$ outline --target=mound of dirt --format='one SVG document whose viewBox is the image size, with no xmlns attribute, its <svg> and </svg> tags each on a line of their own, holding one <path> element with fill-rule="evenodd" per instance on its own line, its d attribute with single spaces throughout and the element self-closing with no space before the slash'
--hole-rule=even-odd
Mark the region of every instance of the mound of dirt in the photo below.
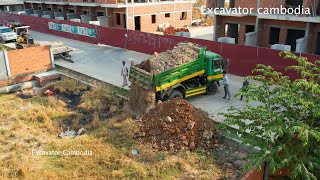
<svg viewBox="0 0 320 180">
<path fill-rule="evenodd" d="M 197 49 L 198 45 L 188 42 L 181 42 L 174 47 L 173 50 L 168 50 L 164 52 L 160 53 L 156 53 L 148 59 L 139 64 L 138 67 L 145 70 L 145 71 L 150 72 L 156 74 L 163 72 L 181 65 L 195 60 L 198 59 L 199 50 Z"/>
<path fill-rule="evenodd" d="M 214 122 L 208 118 L 207 114 L 200 110 L 195 108 L 185 100 L 179 99 L 173 99 L 175 100 L 157 103 L 157 105 L 147 113 L 141 117 L 139 132 L 135 133 L 134 138 L 145 144 L 150 144 L 153 148 L 161 150 L 175 151 L 185 149 L 195 149 L 200 148 L 206 150 L 213 149 L 218 142 L 218 139 Z"/>
</svg>

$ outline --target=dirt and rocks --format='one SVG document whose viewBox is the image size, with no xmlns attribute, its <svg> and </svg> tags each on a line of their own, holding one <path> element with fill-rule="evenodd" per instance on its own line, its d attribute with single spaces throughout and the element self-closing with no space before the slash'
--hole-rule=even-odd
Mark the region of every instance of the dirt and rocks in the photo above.
<svg viewBox="0 0 320 180">
<path fill-rule="evenodd" d="M 134 134 L 134 139 L 153 148 L 156 151 L 167 151 L 171 153 L 176 153 L 183 150 L 199 151 L 208 154 L 212 154 L 216 159 L 217 164 L 220 166 L 226 179 L 238 179 L 243 176 L 245 164 L 248 162 L 245 159 L 247 153 L 234 143 L 224 143 L 225 139 L 218 135 L 216 128 L 217 124 L 211 119 L 209 119 L 207 114 L 189 104 L 186 100 L 178 99 L 177 98 L 173 100 L 162 102 L 161 101 L 157 102 L 156 106 L 146 113 L 139 119 L 137 120 L 139 127 L 139 131 Z"/>
<path fill-rule="evenodd" d="M 144 61 L 137 66 L 142 69 L 143 69 L 148 72 L 155 74 L 157 74 L 168 70 L 177 67 L 181 65 L 195 60 L 198 59 L 199 50 L 198 49 L 196 44 L 188 42 L 181 42 L 176 45 L 172 50 L 168 50 L 159 54 L 155 52 L 150 58 Z"/>
<path fill-rule="evenodd" d="M 196 149 L 198 148 L 207 150 L 212 149 L 219 143 L 217 135 L 214 121 L 208 118 L 207 114 L 200 110 L 195 108 L 185 100 L 179 99 L 173 99 L 175 100 L 163 102 L 159 101 L 155 107 L 141 117 L 139 121 L 140 130 L 135 134 L 135 138 L 142 143 L 150 144 L 153 148 L 161 150 L 175 151 L 185 149 Z"/>
<path fill-rule="evenodd" d="M 140 86 L 134 83 L 132 83 L 130 87 L 129 100 L 129 107 L 131 110 L 133 114 L 139 115 L 144 113 L 150 109 L 154 106 L 156 100 L 155 93 L 152 91 L 147 90 Z"/>
</svg>

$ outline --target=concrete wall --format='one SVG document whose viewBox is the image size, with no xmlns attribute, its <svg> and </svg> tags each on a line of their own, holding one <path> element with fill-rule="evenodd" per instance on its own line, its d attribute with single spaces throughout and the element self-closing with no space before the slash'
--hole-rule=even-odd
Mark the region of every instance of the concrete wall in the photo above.
<svg viewBox="0 0 320 180">
<path fill-rule="evenodd" d="M 257 39 L 257 33 L 255 32 L 249 32 L 251 33 L 246 33 L 245 36 L 245 45 L 248 46 L 256 46 L 257 44 L 256 45 Z"/>
<path fill-rule="evenodd" d="M 81 21 L 83 23 L 88 23 L 92 20 L 92 16 L 90 15 L 80 15 Z"/>
<path fill-rule="evenodd" d="M 67 20 L 69 20 L 74 19 L 78 17 L 78 15 L 74 13 L 68 13 L 66 14 Z"/>
<path fill-rule="evenodd" d="M 46 15 L 50 17 L 48 18 L 54 18 L 54 12 L 52 11 L 43 11 L 43 15 Z"/>
<path fill-rule="evenodd" d="M 99 16 L 98 18 L 97 16 L 97 20 L 100 22 L 100 26 L 108 27 L 109 25 L 108 17 L 106 16 Z"/>
</svg>

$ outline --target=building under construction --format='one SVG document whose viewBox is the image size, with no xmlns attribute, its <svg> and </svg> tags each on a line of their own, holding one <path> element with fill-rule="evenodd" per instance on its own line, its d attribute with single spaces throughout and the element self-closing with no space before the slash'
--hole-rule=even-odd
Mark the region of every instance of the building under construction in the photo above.
<svg viewBox="0 0 320 180">
<path fill-rule="evenodd" d="M 166 26 L 180 27 L 191 24 L 192 16 L 192 8 L 193 0 L 115 0 L 25 0 L 25 7 L 27 15 L 34 14 L 37 16 L 48 15 L 52 18 L 63 19 L 67 20 L 74 19 L 79 19 L 86 24 L 90 21 L 99 21 L 101 25 L 105 26 L 125 28 L 147 32 L 154 32 Z"/>
<path fill-rule="evenodd" d="M 223 14 L 215 15 L 215 27 L 214 31 L 215 37 L 215 41 L 222 37 L 229 37 L 233 39 L 236 44 L 255 46 L 266 47 L 270 48 L 274 45 L 280 45 L 280 47 L 286 45 L 291 51 L 314 54 L 320 55 L 320 11 L 319 0 L 245 0 L 247 1 L 239 0 L 231 0 L 227 2 L 223 0 L 209 0 L 208 6 L 212 8 L 224 6 L 226 3 L 228 8 L 236 8 L 240 7 L 245 8 L 253 8 L 255 13 L 249 14 Z M 310 9 L 310 14 L 263 14 L 257 13 L 257 10 L 264 8 L 282 8 L 280 7 L 289 8 L 294 8 L 301 7 Z"/>
</svg>

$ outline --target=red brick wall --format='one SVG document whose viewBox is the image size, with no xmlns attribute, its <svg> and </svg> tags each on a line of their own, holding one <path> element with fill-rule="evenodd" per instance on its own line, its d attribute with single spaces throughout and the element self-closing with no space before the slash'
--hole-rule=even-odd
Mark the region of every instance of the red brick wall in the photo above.
<svg viewBox="0 0 320 180">
<path fill-rule="evenodd" d="M 252 8 L 256 9 L 257 5 L 257 0 L 235 0 L 235 8 L 241 7 L 242 8 Z"/>
<path fill-rule="evenodd" d="M 256 168 L 255 170 L 255 168 L 250 170 L 241 180 L 263 180 L 264 171 L 263 169 L 265 167 L 262 167 L 262 168 L 259 172 Z"/>
<path fill-rule="evenodd" d="M 8 51 L 8 56 L 11 74 L 14 77 L 25 74 L 30 74 L 30 73 L 39 71 L 44 70 L 51 69 L 52 67 L 49 50 L 48 46 L 38 46 L 36 47 L 32 47 L 18 50 L 14 50 Z"/>
<path fill-rule="evenodd" d="M 284 8 L 285 4 L 285 0 L 261 0 L 261 2 L 260 7 L 263 8 L 274 8 L 278 7 L 278 8 L 282 5 Z"/>
</svg>

